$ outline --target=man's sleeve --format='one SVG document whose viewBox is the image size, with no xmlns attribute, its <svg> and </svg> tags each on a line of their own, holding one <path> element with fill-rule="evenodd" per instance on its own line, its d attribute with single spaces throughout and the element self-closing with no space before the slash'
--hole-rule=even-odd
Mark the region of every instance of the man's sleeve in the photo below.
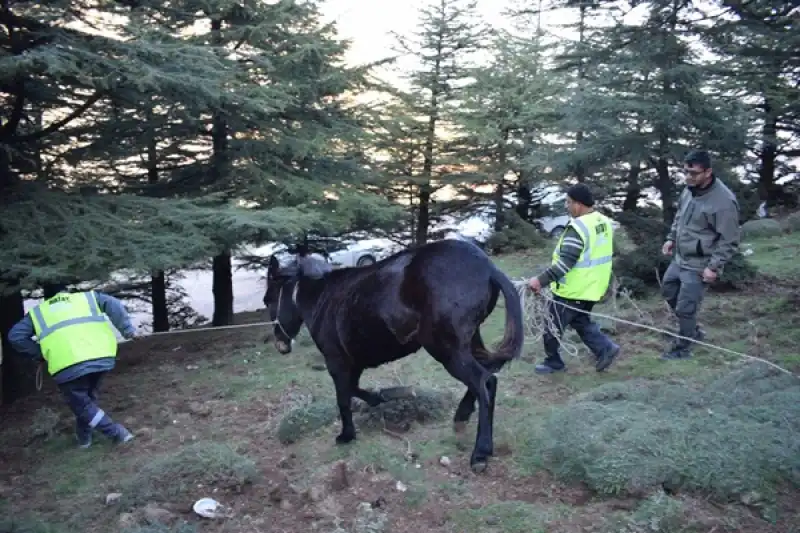
<svg viewBox="0 0 800 533">
<path fill-rule="evenodd" d="M 42 357 L 42 353 L 39 344 L 31 339 L 35 334 L 34 326 L 30 314 L 26 314 L 24 318 L 15 324 L 8 333 L 8 340 L 16 352 L 38 359 Z"/>
<path fill-rule="evenodd" d="M 716 247 L 708 264 L 708 268 L 715 271 L 720 274 L 724 268 L 725 264 L 735 255 L 739 248 L 740 236 L 739 213 L 738 205 L 735 201 L 731 201 L 725 208 L 717 212 L 715 218 L 715 229 L 719 236 Z"/>
<path fill-rule="evenodd" d="M 579 257 L 584 248 L 584 244 L 580 235 L 574 227 L 570 226 L 566 230 L 559 249 L 559 259 L 552 264 L 543 272 L 537 277 L 542 286 L 561 279 L 576 264 Z"/>
<path fill-rule="evenodd" d="M 127 338 L 135 334 L 135 329 L 131 323 L 129 316 L 122 302 L 114 297 L 104 293 L 95 291 L 95 294 L 100 308 L 109 318 L 112 323 L 120 332 L 123 336 Z"/>
</svg>

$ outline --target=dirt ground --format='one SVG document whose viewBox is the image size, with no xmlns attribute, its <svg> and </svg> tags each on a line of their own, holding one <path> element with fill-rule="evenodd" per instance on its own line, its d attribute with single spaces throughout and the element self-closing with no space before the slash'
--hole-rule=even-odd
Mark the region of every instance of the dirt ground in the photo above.
<svg viewBox="0 0 800 533">
<path fill-rule="evenodd" d="M 15 519 L 40 521 L 46 525 L 32 531 L 67 532 L 133 531 L 135 524 L 166 523 L 170 529 L 138 529 L 142 532 L 324 532 L 539 533 L 672 533 L 683 532 L 798 533 L 798 490 L 788 487 L 779 491 L 776 521 L 765 522 L 757 505 L 713 502 L 701 495 L 670 494 L 681 502 L 684 517 L 675 522 L 638 522 L 631 519 L 643 498 L 599 496 L 580 483 L 561 483 L 543 469 L 527 473 L 515 462 L 515 452 L 523 445 L 514 428 L 535 421 L 539 409 L 563 401 L 596 384 L 647 375 L 668 379 L 687 370 L 665 370 L 626 351 L 610 376 L 598 376 L 587 363 L 575 362 L 569 376 L 541 377 L 532 374 L 538 346 L 530 346 L 524 360 L 500 374 L 502 397 L 498 402 L 495 430 L 496 455 L 483 475 L 472 474 L 468 463 L 476 428 L 474 417 L 463 436 L 452 433 L 452 410 L 442 422 L 410 425 L 407 431 L 360 431 L 357 441 L 345 447 L 333 444 L 339 421 L 291 445 L 280 444 L 275 432 L 283 416 L 295 406 L 332 398 L 333 386 L 309 343 L 285 357 L 263 343 L 264 327 L 150 337 L 121 345 L 117 369 L 105 379 L 99 403 L 112 417 L 128 426 L 138 437 L 128 446 L 114 448 L 97 436 L 91 450 L 76 450 L 72 438 L 72 420 L 53 383 L 46 378 L 42 392 L 0 410 L 3 423 L 0 440 L 0 511 Z M 180 479 L 161 480 L 178 487 L 171 497 L 126 503 L 125 486 L 158 458 L 189 446 L 223 442 L 255 463 L 255 473 L 247 483 L 197 484 L 190 464 L 179 467 Z M 457 394 L 464 391 L 423 352 L 364 376 L 368 387 L 407 384 L 448 388 Z M 232 509 L 232 517 L 215 520 L 203 519 L 190 512 L 193 501 L 210 496 Z M 659 339 L 620 327 L 618 339 L 641 350 L 657 350 Z M 237 324 L 265 320 L 262 312 L 238 315 Z M 122 493 L 120 503 L 105 503 L 109 494 Z M 702 363 L 688 371 L 701 372 Z"/>
</svg>

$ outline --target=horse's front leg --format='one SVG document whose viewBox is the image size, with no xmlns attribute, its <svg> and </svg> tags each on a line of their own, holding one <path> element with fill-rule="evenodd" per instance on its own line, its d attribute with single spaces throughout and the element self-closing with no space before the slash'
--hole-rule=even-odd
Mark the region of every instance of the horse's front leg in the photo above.
<svg viewBox="0 0 800 533">
<path fill-rule="evenodd" d="M 351 372 L 340 369 L 328 370 L 334 382 L 338 407 L 342 426 L 340 434 L 336 438 L 337 443 L 342 444 L 350 442 L 356 438 L 356 433 L 353 419 L 351 403 L 353 394 Z"/>
</svg>

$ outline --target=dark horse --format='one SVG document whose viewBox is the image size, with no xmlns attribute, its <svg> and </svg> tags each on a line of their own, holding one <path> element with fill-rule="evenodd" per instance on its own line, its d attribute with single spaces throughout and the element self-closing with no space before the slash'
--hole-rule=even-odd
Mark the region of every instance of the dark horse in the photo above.
<svg viewBox="0 0 800 533">
<path fill-rule="evenodd" d="M 308 274 L 308 261 L 282 269 L 274 256 L 270 258 L 264 300 L 274 325 L 274 342 L 279 353 L 290 354 L 292 342 L 305 322 L 313 340 L 325 359 L 328 370 L 334 382 L 342 427 L 336 443 L 350 443 L 356 435 L 351 408 L 353 395 L 373 407 L 385 401 L 381 394 L 360 388 L 359 381 L 363 371 L 407 356 L 423 348 L 454 377 L 466 385 L 467 391 L 455 412 L 454 425 L 457 432 L 465 427 L 478 402 L 478 425 L 475 445 L 470 462 L 473 471 L 482 472 L 493 452 L 493 421 L 497 384 L 495 373 L 508 361 L 519 357 L 524 340 L 523 315 L 518 293 L 509 278 L 495 266 L 486 254 L 472 243 L 455 240 L 442 240 L 402 251 L 369 266 L 322 271 L 316 267 L 313 276 Z M 495 353 L 487 351 L 478 328 L 494 309 L 501 291 L 506 303 L 505 337 Z"/>
</svg>

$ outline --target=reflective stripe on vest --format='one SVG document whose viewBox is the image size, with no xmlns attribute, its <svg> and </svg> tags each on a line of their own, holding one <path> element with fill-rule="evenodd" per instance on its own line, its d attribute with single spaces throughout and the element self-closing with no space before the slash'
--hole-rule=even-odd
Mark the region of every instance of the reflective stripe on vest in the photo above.
<svg viewBox="0 0 800 533">
<path fill-rule="evenodd" d="M 593 301 L 599 301 L 606 292 L 610 279 L 613 257 L 613 227 L 610 220 L 598 212 L 594 212 L 571 220 L 570 224 L 580 236 L 583 243 L 583 248 L 575 265 L 561 279 L 550 284 L 555 295 L 570 299 Z M 562 234 L 553 252 L 553 262 L 558 261 L 560 248 L 566 233 L 566 229 Z M 600 224 L 607 224 L 607 236 L 602 234 L 596 235 L 592 232 Z M 601 255 L 597 255 L 599 249 L 609 248 Z"/>
<path fill-rule="evenodd" d="M 89 305 L 90 316 L 77 317 L 50 324 L 46 322 L 39 306 L 34 307 L 32 311 L 41 330 L 36 333 L 40 343 L 49 335 L 58 330 L 74 325 L 90 323 L 105 322 L 105 316 L 100 310 L 96 300 L 92 293 L 83 293 Z"/>
</svg>

